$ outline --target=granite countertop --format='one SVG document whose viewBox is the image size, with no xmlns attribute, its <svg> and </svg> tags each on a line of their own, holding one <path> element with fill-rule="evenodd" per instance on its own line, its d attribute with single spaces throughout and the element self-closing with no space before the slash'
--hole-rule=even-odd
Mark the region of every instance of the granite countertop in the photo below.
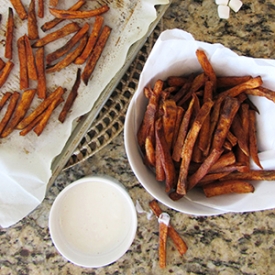
<svg viewBox="0 0 275 275">
<path fill-rule="evenodd" d="M 28 216 L 10 228 L 0 230 L 0 275 L 35 274 L 132 274 L 221 274 L 225 275 L 252 274 L 270 275 L 275 273 L 275 211 L 271 210 L 248 213 L 227 214 L 211 217 L 195 217 L 176 212 L 161 205 L 162 209 L 168 212 L 171 216 L 173 225 L 186 242 L 189 248 L 185 256 L 180 256 L 170 240 L 168 240 L 167 267 L 161 271 L 158 264 L 158 224 L 155 218 L 148 220 L 145 214 L 138 214 L 138 225 L 136 237 L 132 245 L 126 254 L 116 262 L 104 268 L 94 269 L 87 269 L 76 266 L 67 261 L 57 252 L 50 238 L 48 226 L 49 210 L 58 193 L 67 185 L 73 181 L 89 174 L 105 174 L 114 177 L 126 186 L 134 202 L 138 200 L 143 207 L 148 211 L 148 203 L 152 198 L 139 183 L 130 168 L 125 152 L 123 140 L 123 132 L 108 145 L 89 159 L 61 173 L 47 194 L 42 204 Z M 244 0 L 244 5 L 236 15 L 232 10 L 228 20 L 220 20 L 217 14 L 217 7 L 214 0 L 174 0 L 163 19 L 164 29 L 178 28 L 188 31 L 198 40 L 214 43 L 221 43 L 241 55 L 263 58 L 275 58 L 275 6 L 273 1 L 269 0 L 254 1 Z"/>
</svg>

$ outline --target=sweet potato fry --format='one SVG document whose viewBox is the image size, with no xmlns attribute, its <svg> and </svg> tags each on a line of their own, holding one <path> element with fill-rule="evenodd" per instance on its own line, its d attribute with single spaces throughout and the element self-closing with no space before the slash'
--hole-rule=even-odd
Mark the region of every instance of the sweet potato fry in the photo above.
<svg viewBox="0 0 275 275">
<path fill-rule="evenodd" d="M 28 89 L 30 90 L 25 90 L 22 94 L 21 98 L 19 101 L 9 122 L 3 130 L 1 134 L 2 139 L 3 138 L 6 137 L 14 130 L 17 125 L 25 115 L 29 108 L 35 95 L 36 91 L 35 89 Z"/>
<path fill-rule="evenodd" d="M 78 89 L 80 85 L 81 79 L 81 70 L 80 67 L 77 71 L 76 78 L 73 86 L 71 91 L 70 92 L 64 105 L 61 112 L 60 113 L 58 118 L 60 122 L 64 122 L 68 113 L 72 106 L 78 94 Z"/>
<path fill-rule="evenodd" d="M 6 30 L 6 35 L 5 52 L 5 57 L 8 59 L 12 59 L 13 51 L 13 45 L 14 27 L 14 20 L 13 9 L 11 8 L 9 8 L 8 15 Z"/>
<path fill-rule="evenodd" d="M 243 151 L 245 155 L 249 156 L 248 140 L 241 123 L 240 118 L 238 114 L 237 113 L 232 123 L 231 127 L 232 133 L 237 137 L 239 148 Z"/>
<path fill-rule="evenodd" d="M 209 134 L 210 128 L 210 113 L 206 118 L 203 124 L 199 134 L 198 143 L 198 147 L 202 152 L 203 155 L 206 156 L 208 155 L 208 151 L 207 149 L 208 145 L 210 142 L 210 138 Z M 206 81 L 204 89 L 203 100 L 203 102 L 205 102 L 209 99 L 211 99 L 212 101 L 213 95 L 213 83 L 210 81 Z"/>
<path fill-rule="evenodd" d="M 215 93 L 217 84 L 217 79 L 216 74 L 205 52 L 203 50 L 197 49 L 196 51 L 196 55 L 199 62 L 204 72 L 208 77 L 211 82 L 212 82 L 213 86 L 213 90 Z"/>
<path fill-rule="evenodd" d="M 222 148 L 223 145 L 233 121 L 236 114 L 238 110 L 240 105 L 237 99 L 229 97 L 226 97 L 224 103 L 223 107 L 222 107 L 220 116 L 218 124 L 213 137 L 212 145 L 212 149 L 216 148 L 217 149 Z"/>
<path fill-rule="evenodd" d="M 92 31 L 90 35 L 86 45 L 83 51 L 79 57 L 75 60 L 75 64 L 83 64 L 87 59 L 90 55 L 92 51 L 99 36 L 102 25 L 103 25 L 104 19 L 102 16 L 96 16 Z"/>
<path fill-rule="evenodd" d="M 262 165 L 261 165 L 258 154 L 257 138 L 256 135 L 256 114 L 254 110 L 249 110 L 249 149 L 250 155 L 252 159 L 257 165 L 259 167 L 262 169 L 263 169 Z"/>
<path fill-rule="evenodd" d="M 60 23 L 66 19 L 55 18 L 49 21 L 44 23 L 41 27 L 42 31 L 46 32 L 47 31 L 53 28 Z M 74 5 L 69 8 L 69 10 L 74 11 L 79 9 L 87 2 L 84 0 L 78 0 Z"/>
<path fill-rule="evenodd" d="M 238 140 L 237 139 L 233 134 L 231 131 L 229 131 L 226 138 L 230 143 L 233 147 L 234 146 L 236 145 Z"/>
<path fill-rule="evenodd" d="M 49 8 L 50 13 L 56 17 L 56 18 L 67 19 L 73 19 L 88 18 L 103 14 L 104 13 L 105 13 L 109 10 L 109 6 L 108 5 L 104 5 L 100 7 L 92 10 L 80 11 L 61 10 L 52 8 Z"/>
<path fill-rule="evenodd" d="M 10 60 L 8 60 L 4 67 L 0 72 L 0 89 L 3 86 L 8 78 L 11 71 L 14 66 L 14 63 Z"/>
<path fill-rule="evenodd" d="M 17 126 L 16 128 L 20 130 L 22 130 L 23 129 L 45 110 L 56 98 L 60 98 L 64 93 L 65 91 L 66 90 L 59 86 L 54 92 L 53 92 L 44 100 L 26 117 L 22 120 L 20 122 Z"/>
<path fill-rule="evenodd" d="M 179 162 L 181 158 L 181 154 L 183 145 L 188 131 L 191 117 L 193 109 L 194 101 L 195 101 L 194 97 L 193 97 L 189 104 L 189 106 L 183 117 L 180 127 L 176 142 L 173 149 L 172 155 L 172 159 L 177 162 Z"/>
<path fill-rule="evenodd" d="M 165 173 L 165 190 L 167 193 L 171 191 L 175 186 L 176 180 L 176 174 L 174 165 L 168 146 L 167 142 L 165 138 L 163 126 L 161 118 L 160 118 L 156 120 L 155 126 L 156 146 L 159 146 L 160 150 L 160 155 L 159 157 L 161 161 L 162 166 Z"/>
<path fill-rule="evenodd" d="M 218 88 L 222 88 L 226 87 L 227 88 L 236 86 L 245 82 L 251 79 L 253 77 L 249 76 L 226 76 L 222 77 L 217 77 L 217 86 Z"/>
<path fill-rule="evenodd" d="M 169 86 L 175 86 L 182 87 L 188 80 L 188 78 L 180 76 L 170 76 L 167 78 L 167 82 Z"/>
<path fill-rule="evenodd" d="M 197 186 L 204 186 L 210 183 L 212 183 L 218 180 L 222 180 L 225 177 L 231 173 L 231 171 L 227 171 L 225 172 L 219 172 L 211 174 L 208 174 L 203 177 L 198 183 Z"/>
<path fill-rule="evenodd" d="M 241 122 L 241 124 L 245 138 L 244 137 L 244 142 L 245 144 L 249 144 L 249 129 L 250 125 L 249 118 L 249 106 L 247 103 L 243 103 L 239 111 L 239 115 Z M 241 148 L 239 147 L 241 146 L 237 146 L 236 151 L 236 152 L 237 161 L 244 164 L 242 165 L 246 165 L 249 169 L 250 165 L 250 159 L 249 155 L 245 154 Z M 237 141 L 238 143 L 238 139 L 236 136 Z"/>
<path fill-rule="evenodd" d="M 107 26 L 104 26 L 102 31 L 97 41 L 93 51 L 87 61 L 84 69 L 82 75 L 82 79 L 87 86 L 90 77 L 103 51 L 103 50 L 111 32 L 111 28 Z"/>
<path fill-rule="evenodd" d="M 85 23 L 81 29 L 70 39 L 68 40 L 66 44 L 61 47 L 53 52 L 48 54 L 46 57 L 46 64 L 48 65 L 52 63 L 54 61 L 58 59 L 69 52 L 89 30 L 89 24 L 87 23 Z"/>
<path fill-rule="evenodd" d="M 40 120 L 34 128 L 33 131 L 38 135 L 36 136 L 40 136 L 44 129 L 45 129 L 46 125 L 48 122 L 51 115 L 55 108 L 57 103 L 58 103 L 60 98 L 63 95 L 60 95 L 60 96 L 54 99 L 47 108 L 43 114 L 42 118 Z"/>
<path fill-rule="evenodd" d="M 179 106 L 183 106 L 185 102 L 186 102 L 192 97 L 193 93 L 195 93 L 205 84 L 206 78 L 205 74 L 204 73 L 200 73 L 202 74 L 197 75 L 192 82 L 190 89 L 188 91 L 177 103 Z"/>
<path fill-rule="evenodd" d="M 216 182 L 203 186 L 203 190 L 206 196 L 206 197 L 210 197 L 227 194 L 238 193 L 238 194 L 245 193 L 253 193 L 254 189 L 253 185 L 247 182 L 242 181 L 238 180 L 232 180 L 230 181 Z"/>
<path fill-rule="evenodd" d="M 184 255 L 188 249 L 187 245 L 178 233 L 171 224 L 172 223 L 169 223 L 168 230 L 168 238 L 169 236 L 172 240 L 177 249 L 180 254 L 180 255 Z M 159 206 L 157 201 L 155 200 L 153 200 L 149 202 L 149 205 L 151 209 L 156 216 L 157 217 L 159 217 L 163 211 L 161 209 Z"/>
<path fill-rule="evenodd" d="M 233 172 L 219 179 L 220 181 L 237 180 L 257 181 L 274 181 L 275 179 L 275 170 L 249 170 L 251 171 L 243 172 Z"/>
<path fill-rule="evenodd" d="M 28 16 L 28 36 L 30 40 L 34 40 L 39 38 L 38 29 L 36 14 L 35 5 L 35 0 L 31 0 L 29 5 Z"/>
<path fill-rule="evenodd" d="M 37 80 L 37 70 L 35 62 L 35 60 L 32 48 L 30 42 L 30 41 L 27 35 L 24 36 L 25 40 L 25 45 L 27 60 L 27 65 L 28 75 L 29 79 L 33 80 Z"/>
<path fill-rule="evenodd" d="M 43 18 L 44 16 L 44 0 L 38 0 L 38 9 L 37 14 L 39 18 Z"/>
<path fill-rule="evenodd" d="M 158 219 L 159 223 L 159 264 L 160 268 L 165 268 L 166 266 L 166 249 L 168 232 L 168 228 L 170 220 L 170 216 L 166 213 L 161 213 Z"/>
<path fill-rule="evenodd" d="M 166 177 L 163 167 L 161 159 L 159 156 L 161 156 L 163 154 L 161 145 L 159 141 L 157 139 L 155 142 L 155 150 L 154 154 L 155 164 L 155 172 L 156 180 L 159 181 L 165 181 Z M 146 157 L 145 161 L 148 157 L 146 156 Z M 145 154 L 148 155 L 148 152 Z"/>
<path fill-rule="evenodd" d="M 7 101 L 8 101 L 12 94 L 11 92 L 5 92 L 2 97 L 0 101 L 0 112 L 5 105 Z"/>
<path fill-rule="evenodd" d="M 57 0 L 50 0 L 49 3 L 50 6 L 55 7 L 57 6 L 59 1 Z"/>
<path fill-rule="evenodd" d="M 41 120 L 44 116 L 44 114 L 45 110 L 39 115 L 30 123 L 21 131 L 19 132 L 20 136 L 24 136 L 28 134 Z M 56 102 L 55 108 L 61 103 L 64 101 L 62 97 Z"/>
<path fill-rule="evenodd" d="M 154 87 L 153 91 L 151 88 L 146 87 L 144 88 L 144 92 L 145 96 L 149 99 L 145 113 L 137 134 L 138 143 L 143 153 L 145 153 L 144 149 L 146 137 L 148 136 L 149 132 L 151 126 L 155 124 L 156 115 L 157 111 L 159 108 L 159 101 L 161 92 L 164 84 L 162 80 L 157 80 L 154 86 Z M 154 129 L 153 132 L 154 134 Z"/>
<path fill-rule="evenodd" d="M 189 177 L 188 178 L 188 190 L 190 190 L 195 187 L 198 182 L 207 174 L 209 170 L 217 161 L 221 155 L 223 151 L 223 149 L 218 149 L 214 148 L 209 155 L 203 162 L 195 173 Z"/>
<path fill-rule="evenodd" d="M 0 71 L 3 69 L 6 63 L 0 58 Z"/>
<path fill-rule="evenodd" d="M 214 173 L 218 170 L 222 168 L 235 163 L 236 161 L 235 154 L 231 151 L 227 153 L 222 155 L 216 162 L 216 163 L 213 164 L 208 171 L 208 173 Z"/>
<path fill-rule="evenodd" d="M 39 39 L 31 46 L 35 48 L 42 47 L 49 43 L 66 36 L 79 30 L 80 29 L 79 25 L 75 22 L 72 22 L 67 24 L 61 28 L 46 35 L 42 38 Z"/>
<path fill-rule="evenodd" d="M 59 71 L 63 69 L 72 63 L 80 54 L 84 48 L 86 44 L 87 40 L 87 35 L 84 35 L 80 40 L 78 46 L 71 52 L 65 56 L 62 60 L 58 62 L 54 65 L 46 68 L 46 73 L 50 73 Z"/>
<path fill-rule="evenodd" d="M 41 48 L 38 48 L 35 54 L 35 62 L 37 70 L 37 92 L 38 98 L 45 99 L 46 97 L 46 90 L 47 92 L 46 81 L 45 69 L 44 58 L 44 47 L 39 47 Z"/>
<path fill-rule="evenodd" d="M 169 151 L 170 151 L 172 147 L 173 137 L 176 119 L 177 119 L 177 107 L 175 101 L 172 99 L 168 99 L 163 102 L 163 126 L 164 130 L 165 138 L 166 139 Z"/>
<path fill-rule="evenodd" d="M 245 82 L 231 88 L 219 94 L 218 97 L 220 97 L 224 98 L 228 96 L 233 97 L 237 97 L 240 93 L 244 92 L 249 89 L 257 88 L 262 85 L 263 82 L 261 77 L 259 75 L 258 77 L 252 78 Z"/>
<path fill-rule="evenodd" d="M 172 98 L 176 101 L 178 106 L 182 105 L 180 100 L 183 100 L 181 101 L 185 102 L 185 98 L 186 94 L 190 91 L 191 86 L 195 77 L 194 75 L 190 75 L 187 80 L 184 84 L 176 94 L 175 95 L 174 94 Z"/>
<path fill-rule="evenodd" d="M 23 4 L 22 4 L 21 0 L 10 0 L 10 1 L 14 8 L 21 20 L 23 20 L 27 19 L 28 15 L 25 9 Z"/>
<path fill-rule="evenodd" d="M 173 136 L 173 143 L 172 141 L 173 148 L 174 148 L 176 141 L 178 137 L 179 132 L 181 123 L 184 115 L 184 111 L 185 112 L 183 108 L 179 106 L 177 106 L 177 115 L 175 125 Z"/>
<path fill-rule="evenodd" d="M 28 70 L 27 65 L 27 58 L 25 42 L 25 38 L 26 37 L 22 36 L 17 40 L 17 46 L 19 62 L 19 81 L 20 89 L 23 90 L 28 88 L 29 86 Z"/>
<path fill-rule="evenodd" d="M 10 100 L 6 111 L 0 123 L 0 134 L 1 134 L 3 130 L 9 121 L 12 115 L 15 108 L 16 108 L 17 102 L 20 96 L 20 93 L 15 91 L 16 92 L 13 92 L 10 98 Z"/>
<path fill-rule="evenodd" d="M 183 146 L 181 153 L 182 160 L 181 162 L 180 169 L 177 186 L 176 192 L 181 195 L 185 195 L 188 187 L 187 182 L 188 170 L 192 155 L 193 148 L 197 138 L 198 134 L 205 119 L 209 113 L 214 103 L 214 102 L 209 100 L 203 104 L 199 112 L 188 133 Z"/>
<path fill-rule="evenodd" d="M 274 91 L 271 90 L 260 86 L 260 87 L 253 89 L 249 89 L 245 90 L 245 93 L 248 95 L 259 96 L 264 97 L 274 102 L 275 102 L 275 95 Z"/>
</svg>

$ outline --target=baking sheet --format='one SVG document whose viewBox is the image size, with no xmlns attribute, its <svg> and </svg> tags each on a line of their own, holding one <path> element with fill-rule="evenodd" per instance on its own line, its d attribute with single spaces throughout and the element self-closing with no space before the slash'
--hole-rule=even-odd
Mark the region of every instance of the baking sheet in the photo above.
<svg viewBox="0 0 275 275">
<path fill-rule="evenodd" d="M 61 106 L 54 112 L 46 128 L 40 138 L 31 132 L 25 137 L 20 137 L 18 131 L 13 132 L 9 137 L 1 140 L 0 153 L 0 173 L 1 177 L 0 186 L 0 226 L 7 227 L 16 223 L 39 205 L 43 199 L 49 182 L 52 182 L 63 167 L 61 161 L 69 158 L 69 149 L 75 148 L 88 127 L 108 95 L 106 91 L 104 98 L 100 97 L 105 88 L 111 83 L 115 83 L 114 79 L 119 71 L 124 65 L 130 46 L 145 36 L 149 29 L 151 23 L 157 19 L 155 5 L 168 5 L 168 0 L 147 0 L 137 1 L 88 1 L 82 9 L 89 9 L 99 5 L 108 4 L 111 9 L 104 15 L 105 23 L 112 28 L 112 32 L 102 55 L 87 87 L 82 83 L 73 108 L 64 124 L 58 123 L 57 118 Z M 73 64 L 58 73 L 47 75 L 48 92 L 52 91 L 59 85 L 70 90 L 73 84 L 77 67 Z M 16 52 L 13 59 L 15 66 L 11 76 L 2 88 L 1 92 L 18 90 L 18 58 Z M 21 21 L 16 15 L 15 23 L 16 27 L 14 43 L 15 48 L 17 38 L 27 32 L 26 23 Z M 47 54 L 64 44 L 70 37 L 62 38 L 45 48 Z M 76 1 L 60 1 L 59 8 L 69 7 Z M 44 20 L 39 20 L 39 27 L 45 22 L 52 17 L 46 8 Z M 5 41 L 5 24 L 1 23 L 0 37 Z M 10 1 L 2 0 L 1 5 L 5 7 L 10 7 Z M 8 8 L 2 14 L 2 22 L 6 22 Z M 0 48 L 0 56 L 4 56 L 3 47 Z M 80 121 L 77 118 L 87 113 Z M 43 38 L 44 34 L 40 29 L 40 36 Z M 32 82 L 30 87 L 35 87 L 36 83 Z M 22 1 L 26 7 L 28 2 Z M 60 27 L 69 22 L 63 22 Z M 89 113 L 92 109 L 93 116 Z M 45 1 L 46 7 L 49 1 Z M 35 101 L 33 106 L 39 103 Z M 99 98 L 101 103 L 97 103 Z"/>
</svg>

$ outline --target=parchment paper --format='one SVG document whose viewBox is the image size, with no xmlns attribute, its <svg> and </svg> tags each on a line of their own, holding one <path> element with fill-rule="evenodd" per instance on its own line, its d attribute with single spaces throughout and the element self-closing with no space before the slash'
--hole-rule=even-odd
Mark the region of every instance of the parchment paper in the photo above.
<svg viewBox="0 0 275 275">
<path fill-rule="evenodd" d="M 47 184 L 51 174 L 51 164 L 53 160 L 61 151 L 69 137 L 78 117 L 90 111 L 101 92 L 124 64 L 128 50 L 132 44 L 144 36 L 151 22 L 156 19 L 155 5 L 169 4 L 168 0 L 113 0 L 109 1 L 89 1 L 80 9 L 87 10 L 106 3 L 110 6 L 110 10 L 104 15 L 105 23 L 113 29 L 105 49 L 87 87 L 82 83 L 79 89 L 79 93 L 72 110 L 64 124 L 59 123 L 57 118 L 62 106 L 56 109 L 42 135 L 38 137 L 32 131 L 25 137 L 19 136 L 19 132 L 15 131 L 8 138 L 0 139 L 0 226 L 8 227 L 19 221 L 37 207 L 44 198 Z M 19 72 L 18 57 L 16 49 L 16 41 L 19 37 L 27 32 L 27 21 L 21 21 L 15 11 L 15 35 L 13 43 L 14 49 L 13 61 L 15 65 L 11 75 L 6 83 L 1 89 L 1 94 L 7 91 L 19 90 L 18 74 Z M 57 73 L 47 74 L 48 93 L 52 92 L 58 85 L 70 90 L 75 79 L 75 74 L 78 67 L 72 64 L 65 69 Z M 5 42 L 6 23 L 8 12 L 8 7 L 12 7 L 9 0 L 0 0 L 2 19 L 0 30 L 1 41 Z M 63 45 L 74 34 L 51 43 L 45 47 L 46 54 Z M 43 19 L 38 19 L 40 38 L 46 34 L 40 29 L 43 23 L 53 18 L 48 9 L 48 1 L 45 1 L 45 15 Z M 76 1 L 59 1 L 58 9 L 67 8 L 73 5 Z M 76 20 L 83 26 L 83 22 L 94 22 L 94 19 Z M 70 22 L 64 21 L 47 34 Z M 4 47 L 0 46 L 0 56 L 4 58 Z M 23 1 L 24 6 L 28 9 L 29 1 Z M 33 108 L 39 103 L 36 99 L 31 107 Z M 30 87 L 35 88 L 37 84 L 34 80 Z M 1 111 L 0 118 L 2 118 L 4 110 Z"/>
<path fill-rule="evenodd" d="M 263 86 L 275 91 L 275 60 L 265 59 L 258 59 L 240 56 L 229 49 L 220 44 L 210 44 L 195 40 L 191 34 L 178 29 L 174 29 L 165 31 L 161 34 L 154 47 L 145 65 L 141 75 L 138 88 L 134 98 L 135 118 L 135 123 L 136 131 L 140 124 L 146 107 L 143 90 L 146 85 L 152 86 L 158 78 L 165 80 L 168 76 L 175 75 L 181 75 L 201 72 L 202 70 L 195 54 L 196 49 L 201 48 L 206 52 L 215 71 L 220 76 L 239 76 L 250 75 L 254 77 L 261 75 L 263 82 Z M 253 182 L 255 189 L 254 194 L 226 195 L 207 199 L 200 189 L 191 190 L 186 197 L 177 202 L 171 202 L 167 199 L 167 195 L 159 191 L 159 183 L 150 181 L 145 186 L 153 196 L 157 196 L 162 201 L 169 206 L 180 211 L 197 215 L 214 215 L 218 213 L 254 211 L 275 208 L 275 182 Z M 251 96 L 250 98 L 259 109 L 260 115 L 257 115 L 257 134 L 260 160 L 264 169 L 275 169 L 275 125 L 274 121 L 275 113 L 275 103 L 265 99 L 267 98 Z M 259 169 L 254 163 L 250 164 L 253 169 Z M 186 199 L 189 200 L 188 204 L 188 211 L 186 205 Z M 134 162 L 135 167 L 139 166 Z"/>
</svg>

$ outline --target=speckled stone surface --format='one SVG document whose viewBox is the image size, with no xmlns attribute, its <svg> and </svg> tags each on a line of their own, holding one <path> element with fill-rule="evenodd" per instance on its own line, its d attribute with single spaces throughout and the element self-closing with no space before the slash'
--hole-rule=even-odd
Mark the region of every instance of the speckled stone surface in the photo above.
<svg viewBox="0 0 275 275">
<path fill-rule="evenodd" d="M 73 181 L 89 174 L 106 174 L 114 177 L 126 186 L 134 202 L 138 200 L 144 208 L 148 210 L 148 203 L 152 198 L 142 187 L 135 177 L 128 163 L 123 144 L 123 132 L 116 139 L 91 158 L 60 174 L 46 196 L 42 204 L 31 214 L 15 225 L 7 229 L 0 229 L 0 275 L 35 274 L 70 274 L 74 275 L 83 274 L 189 274 L 234 275 L 242 274 L 251 275 L 275 275 L 275 210 L 262 211 L 253 213 L 228 214 L 211 217 L 194 217 L 178 213 L 161 205 L 162 209 L 168 212 L 171 216 L 171 222 L 190 247 L 184 256 L 179 255 L 170 239 L 168 241 L 167 266 L 163 271 L 158 268 L 158 224 L 155 218 L 148 220 L 145 214 L 138 214 L 138 225 L 136 237 L 128 252 L 115 263 L 103 268 L 95 269 L 82 268 L 74 265 L 67 261 L 57 252 L 50 238 L 48 226 L 49 210 L 58 193 L 67 185 Z M 213 0 L 175 0 L 171 5 L 164 16 L 164 28 L 180 28 L 192 33 L 195 38 L 199 40 L 214 43 L 221 43 L 240 54 L 254 57 L 269 58 L 275 58 L 275 5 L 273 0 L 266 0 L 257 1 L 245 0 L 242 9 L 236 14 L 232 11 L 228 20 L 219 20 L 217 13 L 217 7 Z"/>
</svg>

